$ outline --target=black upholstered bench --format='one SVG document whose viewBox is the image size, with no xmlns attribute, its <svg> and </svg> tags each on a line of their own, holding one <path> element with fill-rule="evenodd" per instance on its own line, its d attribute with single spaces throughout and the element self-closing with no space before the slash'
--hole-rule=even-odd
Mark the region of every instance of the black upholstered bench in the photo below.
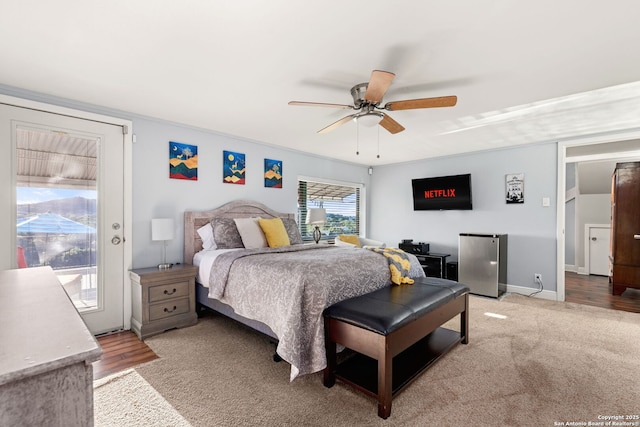
<svg viewBox="0 0 640 427">
<path fill-rule="evenodd" d="M 333 387 L 336 378 L 378 399 L 378 415 L 385 419 L 390 415 L 392 398 L 406 387 L 424 371 L 443 355 L 460 342 L 468 343 L 468 302 L 469 288 L 459 283 L 442 279 L 428 277 L 416 279 L 414 285 L 389 286 L 373 292 L 339 302 L 324 310 L 327 366 L 324 372 L 324 386 Z M 337 365 L 336 344 L 340 344 L 359 353 Z M 460 332 L 440 327 L 444 323 L 460 314 Z"/>
</svg>

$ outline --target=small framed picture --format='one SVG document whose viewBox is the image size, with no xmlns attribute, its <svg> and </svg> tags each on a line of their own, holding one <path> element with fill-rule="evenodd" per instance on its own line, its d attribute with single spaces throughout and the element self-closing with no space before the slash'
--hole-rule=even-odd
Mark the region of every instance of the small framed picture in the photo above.
<svg viewBox="0 0 640 427">
<path fill-rule="evenodd" d="M 264 158 L 264 186 L 268 188 L 282 188 L 282 161 L 278 160 L 268 159 Z"/>
<path fill-rule="evenodd" d="M 173 179 L 194 180 L 198 180 L 198 159 L 197 146 L 170 141 L 169 144 L 169 177 Z"/>
<path fill-rule="evenodd" d="M 524 173 L 515 173 L 513 174 L 507 174 L 505 179 L 506 183 L 506 204 L 520 204 L 524 203 Z"/>
<path fill-rule="evenodd" d="M 223 150 L 223 182 L 226 183 L 244 185 L 245 183 L 245 154 Z"/>
</svg>

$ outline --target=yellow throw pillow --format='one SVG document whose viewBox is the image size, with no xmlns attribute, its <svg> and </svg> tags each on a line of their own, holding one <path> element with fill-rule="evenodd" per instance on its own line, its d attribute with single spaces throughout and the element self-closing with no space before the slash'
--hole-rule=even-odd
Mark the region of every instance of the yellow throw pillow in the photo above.
<svg viewBox="0 0 640 427">
<path fill-rule="evenodd" d="M 339 239 L 343 242 L 349 243 L 358 246 L 356 247 L 361 247 L 361 245 L 359 239 L 357 235 L 339 235 Z"/>
<path fill-rule="evenodd" d="M 290 241 L 283 222 L 280 218 L 265 219 L 259 218 L 258 222 L 266 238 L 269 247 L 274 248 L 290 245 Z"/>
</svg>

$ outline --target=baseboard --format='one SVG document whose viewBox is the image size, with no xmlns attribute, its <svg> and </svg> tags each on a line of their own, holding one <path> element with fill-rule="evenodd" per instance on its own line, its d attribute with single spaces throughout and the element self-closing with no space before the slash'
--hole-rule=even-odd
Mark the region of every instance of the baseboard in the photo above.
<svg viewBox="0 0 640 427">
<path fill-rule="evenodd" d="M 511 293 L 534 297 L 547 300 L 557 301 L 557 292 L 555 291 L 544 290 L 533 295 L 530 295 L 537 291 L 537 289 L 526 287 L 511 285 L 507 285 L 507 293 Z"/>
<path fill-rule="evenodd" d="M 585 267 L 578 267 L 574 265 L 565 265 L 565 272 L 570 272 L 575 273 L 581 275 L 588 275 L 590 274 L 586 269 Z"/>
<path fill-rule="evenodd" d="M 577 270 L 577 274 L 584 275 L 589 275 L 589 272 L 584 268 L 586 267 L 579 267 Z"/>
</svg>

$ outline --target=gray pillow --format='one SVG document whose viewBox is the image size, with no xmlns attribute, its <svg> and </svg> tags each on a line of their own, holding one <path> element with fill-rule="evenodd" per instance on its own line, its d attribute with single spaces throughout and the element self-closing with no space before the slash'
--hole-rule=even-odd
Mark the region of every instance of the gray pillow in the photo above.
<svg viewBox="0 0 640 427">
<path fill-rule="evenodd" d="M 224 249 L 243 248 L 244 246 L 236 225 L 234 219 L 228 218 L 215 218 L 210 221 L 213 229 L 213 237 L 218 249 Z"/>
<path fill-rule="evenodd" d="M 302 244 L 303 242 L 298 226 L 295 220 L 291 218 L 282 218 L 282 220 L 289 238 L 291 245 L 298 244 Z"/>
</svg>

